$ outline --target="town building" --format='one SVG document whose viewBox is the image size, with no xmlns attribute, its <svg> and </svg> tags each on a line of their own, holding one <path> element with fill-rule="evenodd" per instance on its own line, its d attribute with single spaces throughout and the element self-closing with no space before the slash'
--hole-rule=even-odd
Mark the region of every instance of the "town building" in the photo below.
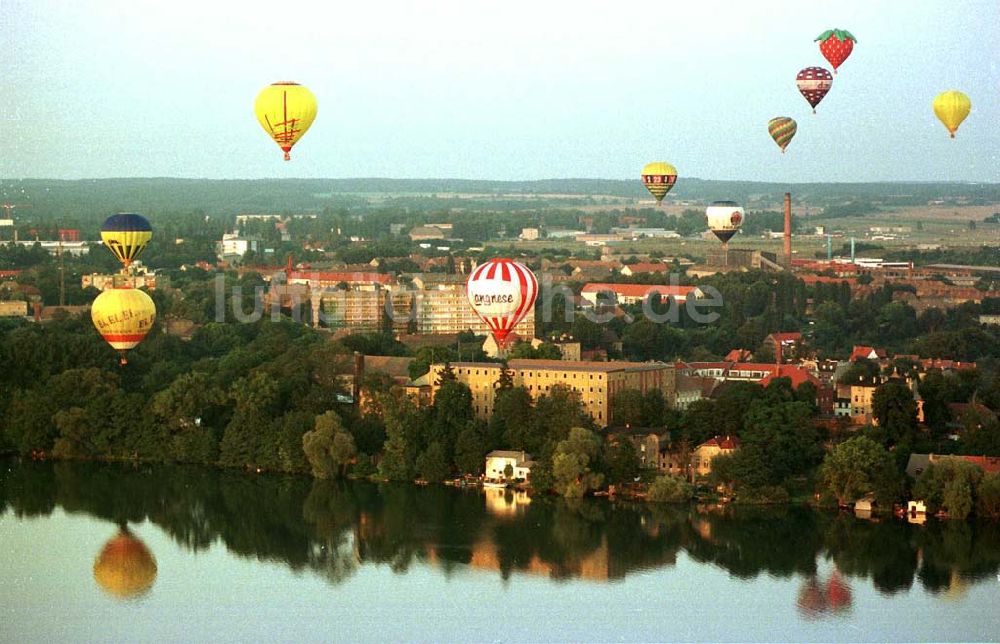
<svg viewBox="0 0 1000 644">
<path fill-rule="evenodd" d="M 634 305 L 642 302 L 654 293 L 658 293 L 663 301 L 670 297 L 679 303 L 684 303 L 689 296 L 698 298 L 702 294 L 696 286 L 662 285 L 622 284 L 608 283 L 587 283 L 581 290 L 581 297 L 594 305 L 598 304 L 599 294 L 603 292 L 613 293 L 618 304 L 625 305 Z M 611 302 L 601 301 L 603 305 Z"/>
<path fill-rule="evenodd" d="M 91 287 L 101 291 L 111 288 L 144 288 L 148 290 L 156 290 L 158 284 L 163 285 L 157 275 L 150 273 L 142 273 L 125 275 L 121 273 L 107 274 L 100 274 L 95 273 L 81 276 L 81 288 L 85 289 Z"/>
<path fill-rule="evenodd" d="M 430 275 L 426 274 L 413 278 L 413 283 L 419 290 L 414 291 L 414 316 L 416 333 L 425 334 L 440 334 L 459 333 L 470 330 L 478 335 L 486 335 L 490 333 L 489 327 L 481 320 L 469 304 L 466 288 L 466 282 L 463 276 Z M 523 339 L 529 340 L 535 337 L 535 323 L 534 308 L 530 308 L 520 322 L 512 330 Z"/>
<path fill-rule="evenodd" d="M 530 455 L 523 451 L 516 451 L 496 450 L 487 454 L 485 462 L 485 481 L 492 483 L 505 483 L 509 481 L 529 481 L 531 469 L 534 463 Z M 511 470 L 511 476 L 507 476 L 506 471 L 509 466 Z"/>
<path fill-rule="evenodd" d="M 739 441 L 737 437 L 724 436 L 726 437 L 716 436 L 703 443 L 696 448 L 692 454 L 691 463 L 692 471 L 695 476 L 706 476 L 710 474 L 712 468 L 711 463 L 717 456 L 729 454 L 739 448 Z"/>
<path fill-rule="evenodd" d="M 445 239 L 446 235 L 445 231 L 441 228 L 437 226 L 416 226 L 410 230 L 409 235 L 411 241 L 418 241 L 441 240 Z"/>
<path fill-rule="evenodd" d="M 223 260 L 231 258 L 240 258 L 250 251 L 257 251 L 259 247 L 259 240 L 242 236 L 238 233 L 224 233 L 221 241 L 217 244 L 216 251 L 219 258 Z"/>
<path fill-rule="evenodd" d="M 28 314 L 28 302 L 23 300 L 0 300 L 0 317 L 26 317 Z"/>
<path fill-rule="evenodd" d="M 555 360 L 515 359 L 508 362 L 515 386 L 523 386 L 534 399 L 547 394 L 556 386 L 562 385 L 578 393 L 585 410 L 598 425 L 603 427 L 613 425 L 614 419 L 610 417 L 611 401 L 615 394 L 626 389 L 634 389 L 644 393 L 654 389 L 661 392 L 669 405 L 674 403 L 676 388 L 674 365 L 654 362 L 645 363 L 629 362 L 580 362 Z M 501 365 L 497 363 L 457 362 L 450 365 L 458 381 L 467 385 L 472 393 L 473 410 L 479 418 L 488 419 L 492 414 L 497 382 L 500 377 Z M 430 377 L 436 394 L 444 364 L 435 364 L 430 367 Z"/>
</svg>

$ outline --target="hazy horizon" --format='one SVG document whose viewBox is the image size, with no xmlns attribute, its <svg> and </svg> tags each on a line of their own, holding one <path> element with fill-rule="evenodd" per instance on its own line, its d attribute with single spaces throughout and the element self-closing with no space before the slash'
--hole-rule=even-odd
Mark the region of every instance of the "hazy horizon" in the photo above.
<svg viewBox="0 0 1000 644">
<path fill-rule="evenodd" d="M 797 183 L 1000 182 L 1000 66 L 993 46 L 1000 40 L 1000 3 L 989 0 L 926 3 L 826 1 L 808 5 L 782 0 L 743 5 L 707 1 L 645 11 L 639 6 L 545 2 L 524 6 L 448 1 L 425 7 L 401 2 L 332 6 L 305 1 L 277 16 L 270 4 L 181 0 L 168 4 L 106 0 L 78 6 L 51 0 L 5 0 L 0 18 L 0 146 L 0 178 L 76 179 L 154 177 L 205 179 L 326 178 L 415 178 L 524 181 L 576 178 L 635 180 L 646 161 L 665 160 L 679 168 L 679 179 Z M 255 121 L 251 105 L 260 88 L 286 78 L 309 86 L 319 100 L 319 117 L 286 162 Z M 859 41 L 814 115 L 794 85 L 795 72 L 806 66 L 828 66 L 813 39 L 834 26 L 851 31 Z M 974 108 L 953 141 L 931 111 L 933 96 L 952 87 L 970 95 Z M 766 133 L 767 120 L 778 115 L 796 118 L 799 131 L 783 156 Z"/>
</svg>

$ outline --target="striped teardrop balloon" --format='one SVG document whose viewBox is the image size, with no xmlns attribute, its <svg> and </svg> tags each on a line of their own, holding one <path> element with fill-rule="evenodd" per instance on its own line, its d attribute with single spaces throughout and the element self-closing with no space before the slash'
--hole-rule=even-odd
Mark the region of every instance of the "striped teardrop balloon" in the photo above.
<svg viewBox="0 0 1000 644">
<path fill-rule="evenodd" d="M 783 154 L 797 131 L 797 124 L 795 120 L 789 117 L 774 117 L 768 123 L 768 131 L 771 137 L 780 148 Z"/>
<path fill-rule="evenodd" d="M 672 165 L 665 162 L 653 162 L 645 165 L 641 173 L 642 182 L 647 189 L 654 197 L 657 203 L 661 203 L 665 195 L 672 189 L 676 182 L 677 176 L 677 169 Z"/>
<path fill-rule="evenodd" d="M 156 316 L 155 302 L 144 292 L 134 288 L 112 288 L 102 292 L 94 301 L 91 308 L 91 316 L 94 325 L 105 341 L 121 354 L 121 364 L 126 364 L 125 352 L 135 347 L 142 342 L 154 324 Z"/>
<path fill-rule="evenodd" d="M 538 282 L 532 271 L 519 262 L 509 259 L 492 259 L 476 267 L 471 273 L 467 282 L 467 296 L 471 307 L 490 329 L 498 347 L 506 347 L 508 335 L 533 307 L 538 293 Z"/>
<path fill-rule="evenodd" d="M 823 99 L 832 87 L 833 76 L 826 68 L 812 66 L 803 69 L 797 74 L 796 81 L 797 86 L 800 92 L 807 101 L 813 107 L 813 113 L 816 112 L 815 108 Z"/>
<path fill-rule="evenodd" d="M 120 213 L 107 218 L 101 228 L 101 239 L 104 244 L 127 269 L 148 244 L 152 236 L 152 229 L 149 223 L 143 216 L 132 213 Z"/>
</svg>

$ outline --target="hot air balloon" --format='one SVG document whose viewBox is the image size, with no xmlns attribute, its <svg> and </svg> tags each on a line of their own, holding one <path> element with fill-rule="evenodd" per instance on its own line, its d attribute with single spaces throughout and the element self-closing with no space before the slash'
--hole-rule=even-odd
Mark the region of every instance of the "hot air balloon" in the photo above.
<svg viewBox="0 0 1000 644">
<path fill-rule="evenodd" d="M 91 308 L 91 315 L 93 323 L 102 337 L 121 354 L 120 363 L 126 365 L 125 352 L 140 344 L 151 328 L 156 318 L 156 310 L 154 302 L 145 292 L 134 288 L 111 288 L 98 295 Z"/>
<path fill-rule="evenodd" d="M 774 117 L 768 123 L 768 131 L 771 137 L 780 148 L 783 154 L 797 131 L 797 124 L 795 120 L 789 117 Z"/>
<path fill-rule="evenodd" d="M 857 40 L 849 31 L 838 29 L 832 29 L 824 32 L 815 39 L 819 44 L 819 49 L 822 54 L 831 65 L 836 73 L 837 69 L 850 55 Z"/>
<path fill-rule="evenodd" d="M 519 262 L 509 259 L 492 259 L 475 268 L 471 273 L 467 282 L 467 295 L 469 303 L 476 313 L 490 329 L 498 347 L 502 350 L 506 345 L 508 335 L 533 307 L 538 293 L 538 283 L 532 271 Z"/>
<path fill-rule="evenodd" d="M 284 153 L 284 160 L 290 160 L 290 150 L 310 127 L 316 116 L 317 102 L 312 92 L 303 86 L 293 82 L 276 82 L 263 89 L 256 98 L 254 108 L 257 119 L 265 131 L 278 145 Z"/>
<path fill-rule="evenodd" d="M 107 218 L 101 228 L 101 238 L 104 244 L 127 269 L 148 244 L 152 236 L 152 230 L 148 221 L 140 215 L 132 213 L 120 213 Z"/>
<path fill-rule="evenodd" d="M 661 203 L 665 195 L 671 190 L 675 183 L 677 178 L 677 171 L 675 167 L 668 163 L 664 162 L 654 162 L 646 164 L 641 173 L 642 182 L 650 193 L 655 197 L 657 204 Z"/>
<path fill-rule="evenodd" d="M 726 247 L 731 238 L 739 229 L 744 221 L 745 215 L 744 209 L 735 202 L 731 201 L 714 201 L 706 209 L 707 226 Z"/>
<path fill-rule="evenodd" d="M 808 67 L 803 69 L 797 74 L 796 81 L 797 86 L 800 92 L 812 107 L 815 114 L 815 107 L 821 102 L 832 86 L 832 74 L 824 68 L 820 67 Z"/>
<path fill-rule="evenodd" d="M 131 599 L 143 595 L 153 586 L 157 573 L 157 565 L 155 559 L 143 542 L 131 534 L 127 528 L 122 527 L 117 535 L 107 542 L 95 561 L 93 568 L 94 579 L 104 591 L 118 598 Z"/>
<path fill-rule="evenodd" d="M 943 123 L 950 133 L 950 138 L 955 138 L 955 132 L 971 111 L 971 102 L 968 96 L 958 90 L 950 90 L 940 93 L 933 101 L 933 110 L 938 119 Z"/>
</svg>

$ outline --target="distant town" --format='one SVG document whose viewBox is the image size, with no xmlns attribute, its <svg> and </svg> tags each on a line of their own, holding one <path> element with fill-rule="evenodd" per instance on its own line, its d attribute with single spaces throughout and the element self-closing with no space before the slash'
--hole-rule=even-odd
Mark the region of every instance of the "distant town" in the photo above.
<svg viewBox="0 0 1000 644">
<path fill-rule="evenodd" d="M 0 234 L 0 350 L 3 361 L 0 448 L 30 457 L 190 462 L 271 471 L 553 491 L 568 497 L 596 494 L 674 503 L 698 499 L 742 503 L 804 502 L 850 508 L 866 515 L 894 512 L 918 523 L 928 517 L 1000 517 L 1000 192 L 997 186 L 887 184 L 789 187 L 697 181 L 670 194 L 661 207 L 626 182 L 552 182 L 539 186 L 475 183 L 388 183 L 256 182 L 186 182 L 175 203 L 169 197 L 178 180 L 63 182 L 27 181 L 5 183 Z M 465 284 L 474 267 L 493 257 L 513 257 L 533 270 L 540 283 L 538 302 L 514 328 L 512 345 L 500 348 L 470 306 Z M 155 329 L 122 368 L 89 324 L 89 305 L 103 289 L 140 287 L 153 297 L 158 313 Z M 153 225 L 153 241 L 128 274 L 98 244 L 99 221 L 118 210 L 143 213 Z M 704 209 L 715 197 L 737 200 L 746 210 L 746 222 L 729 244 L 721 244 L 706 231 Z"/>
</svg>

